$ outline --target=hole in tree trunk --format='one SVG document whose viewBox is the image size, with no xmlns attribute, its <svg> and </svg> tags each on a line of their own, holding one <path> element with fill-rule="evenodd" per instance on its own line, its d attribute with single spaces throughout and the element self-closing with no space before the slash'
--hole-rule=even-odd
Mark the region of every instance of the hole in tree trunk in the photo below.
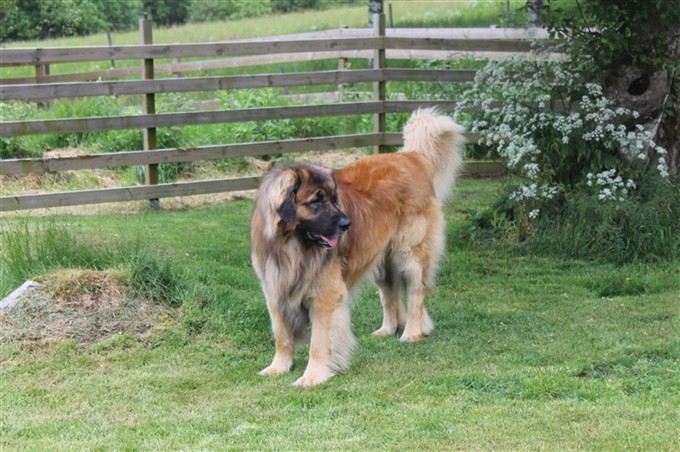
<svg viewBox="0 0 680 452">
<path fill-rule="evenodd" d="M 645 74 L 640 77 L 632 81 L 629 86 L 627 90 L 629 94 L 635 96 L 639 96 L 645 93 L 650 85 L 650 80 L 649 75 Z"/>
</svg>

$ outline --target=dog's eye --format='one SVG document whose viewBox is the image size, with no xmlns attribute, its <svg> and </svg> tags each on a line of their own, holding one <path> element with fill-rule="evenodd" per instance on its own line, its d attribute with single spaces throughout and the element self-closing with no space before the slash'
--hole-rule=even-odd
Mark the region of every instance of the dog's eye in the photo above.
<svg viewBox="0 0 680 452">
<path fill-rule="evenodd" d="M 325 194 L 323 191 L 319 191 L 317 192 L 316 192 L 314 197 L 311 199 L 310 204 L 314 205 L 318 205 L 323 203 L 325 200 Z"/>
</svg>

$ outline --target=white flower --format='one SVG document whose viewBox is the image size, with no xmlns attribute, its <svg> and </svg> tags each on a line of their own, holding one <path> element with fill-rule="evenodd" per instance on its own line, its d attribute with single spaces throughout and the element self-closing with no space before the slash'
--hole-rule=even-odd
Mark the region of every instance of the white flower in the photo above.
<svg viewBox="0 0 680 452">
<path fill-rule="evenodd" d="M 534 179 L 538 176 L 540 169 L 539 165 L 535 163 L 529 163 L 524 166 L 524 169 L 526 173 L 526 174 L 530 179 Z"/>
</svg>

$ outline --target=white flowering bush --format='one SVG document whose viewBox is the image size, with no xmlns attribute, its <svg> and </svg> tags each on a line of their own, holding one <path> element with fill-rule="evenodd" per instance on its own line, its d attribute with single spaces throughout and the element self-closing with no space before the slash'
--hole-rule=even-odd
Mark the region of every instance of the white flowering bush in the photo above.
<svg viewBox="0 0 680 452">
<path fill-rule="evenodd" d="M 655 143 L 650 132 L 639 126 L 631 128 L 626 126 L 627 120 L 637 116 L 636 112 L 623 108 L 618 108 L 605 96 L 601 87 L 594 83 L 584 83 L 579 72 L 571 69 L 565 62 L 535 58 L 531 61 L 519 58 L 491 62 L 478 72 L 473 87 L 467 91 L 461 110 L 469 112 L 468 129 L 480 135 L 480 144 L 493 148 L 512 174 L 520 177 L 521 182 L 509 192 L 508 201 L 532 221 L 541 216 L 541 206 L 548 202 L 557 202 L 576 189 L 586 187 L 597 192 L 598 199 L 604 202 L 621 202 L 634 192 L 637 179 L 651 168 L 665 179 L 669 173 L 664 156 L 666 151 Z"/>
<path fill-rule="evenodd" d="M 590 187 L 594 186 L 599 188 L 598 199 L 602 201 L 617 201 L 622 202 L 626 200 L 630 190 L 636 188 L 635 182 L 631 179 L 624 180 L 621 176 L 616 174 L 616 169 L 610 169 L 597 174 L 588 173 L 586 177 L 587 179 L 586 185 Z"/>
</svg>

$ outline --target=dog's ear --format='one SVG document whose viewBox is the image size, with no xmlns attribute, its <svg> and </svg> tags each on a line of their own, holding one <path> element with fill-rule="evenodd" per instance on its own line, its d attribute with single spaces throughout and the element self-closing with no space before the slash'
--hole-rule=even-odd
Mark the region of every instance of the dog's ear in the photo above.
<svg viewBox="0 0 680 452">
<path fill-rule="evenodd" d="M 297 217 L 297 191 L 300 186 L 296 183 L 295 185 L 289 188 L 283 201 L 277 209 L 277 213 L 284 222 L 289 223 L 294 222 Z"/>
<path fill-rule="evenodd" d="M 295 220 L 296 214 L 296 200 L 297 190 L 300 184 L 300 178 L 298 172 L 294 166 L 276 167 L 266 173 L 258 191 L 257 204 L 257 208 L 260 212 L 265 223 L 264 230 L 265 236 L 270 239 L 278 236 L 281 223 L 291 224 Z"/>
</svg>

